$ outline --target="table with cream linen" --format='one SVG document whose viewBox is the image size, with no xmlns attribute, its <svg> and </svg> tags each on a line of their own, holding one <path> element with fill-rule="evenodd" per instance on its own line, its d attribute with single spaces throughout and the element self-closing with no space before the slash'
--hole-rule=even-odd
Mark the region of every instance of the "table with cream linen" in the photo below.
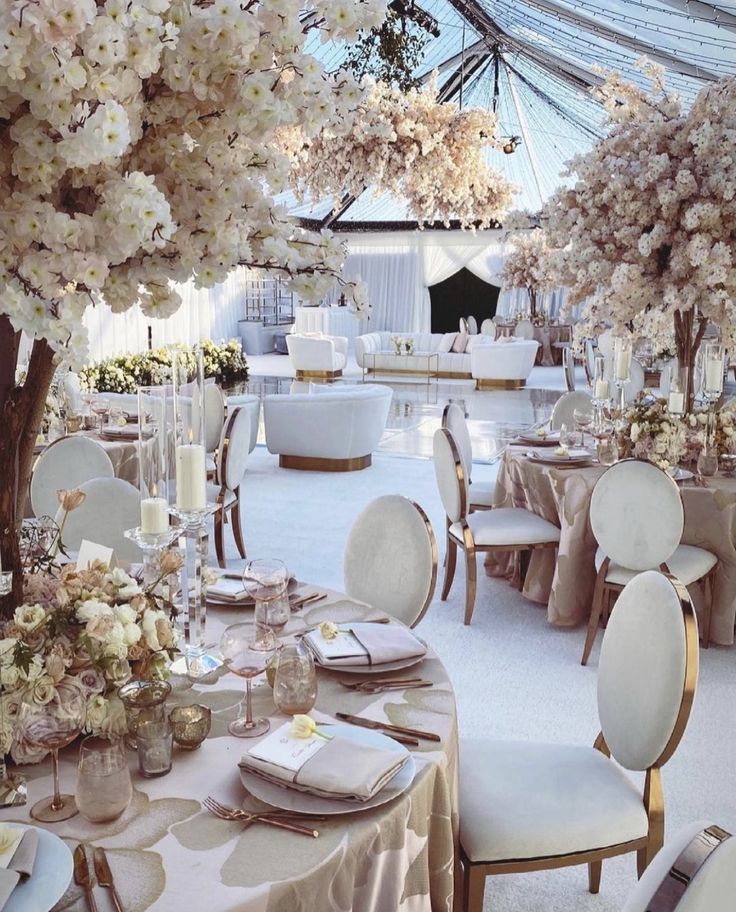
<svg viewBox="0 0 736 912">
<path fill-rule="evenodd" d="M 213 721 L 211 735 L 197 751 L 183 752 L 174 746 L 174 768 L 166 777 L 146 780 L 138 774 L 135 753 L 129 752 L 134 791 L 132 804 L 121 818 L 109 824 L 90 824 L 80 816 L 46 828 L 65 839 L 72 850 L 78 841 L 105 847 L 126 912 L 181 912 L 184 908 L 220 912 L 385 912 L 405 908 L 448 912 L 452 908 L 454 844 L 457 832 L 457 737 L 454 695 L 446 671 L 430 649 L 423 662 L 393 676 L 419 676 L 433 682 L 433 687 L 371 695 L 354 693 L 338 683 L 362 677 L 318 670 L 319 688 L 316 709 L 329 715 L 342 711 L 436 732 L 442 736 L 442 743 L 420 740 L 420 748 L 412 748 L 417 774 L 406 792 L 383 806 L 329 818 L 316 824 L 321 834 L 317 840 L 258 824 L 249 826 L 216 818 L 199 804 L 208 794 L 228 805 L 264 809 L 255 799 L 247 797 L 239 778 L 238 761 L 253 741 L 229 736 L 226 725 L 240 714 L 245 681 L 225 672 L 209 687 L 176 678 L 168 706 L 200 702 L 212 707 Z M 328 619 L 344 622 L 377 617 L 375 610 L 331 592 L 327 600 L 293 615 L 285 633 L 290 634 Z M 25 807 L 0 811 L 0 819 L 27 822 L 30 805 L 52 790 L 49 761 L 21 769 L 29 779 L 29 802 Z M 207 640 L 217 640 L 224 626 L 252 615 L 251 609 L 209 609 Z M 270 715 L 273 729 L 287 719 L 275 711 L 271 689 L 264 683 L 253 690 L 254 715 Z M 73 882 L 53 912 L 88 912 L 82 892 Z M 61 754 L 62 790 L 73 790 L 78 746 L 73 745 Z M 102 887 L 94 889 L 100 912 L 112 907 Z"/>
<path fill-rule="evenodd" d="M 534 325 L 534 332 L 533 339 L 540 344 L 535 362 L 536 365 L 550 366 L 562 364 L 562 355 L 563 347 L 555 347 L 556 343 L 570 342 L 572 328 L 570 324 L 546 324 L 542 325 Z M 497 324 L 496 338 L 505 335 L 512 335 L 516 324 Z"/>
<path fill-rule="evenodd" d="M 598 465 L 579 468 L 563 468 L 533 462 L 524 455 L 530 447 L 510 446 L 505 452 L 498 472 L 494 505 L 524 507 L 561 527 L 559 552 L 540 550 L 532 553 L 524 588 L 524 595 L 534 601 L 547 604 L 548 620 L 556 626 L 570 626 L 583 623 L 589 618 L 596 575 L 594 560 L 597 547 L 589 522 L 590 501 L 595 483 L 606 468 Z M 717 555 L 718 563 L 715 573 L 711 628 L 711 642 L 730 646 L 734 641 L 734 623 L 736 615 L 736 479 L 718 476 L 707 480 L 707 488 L 686 484 L 680 486 L 685 514 L 683 543 L 702 547 Z M 488 576 L 510 575 L 511 559 L 501 553 L 487 554 L 485 565 Z M 690 589 L 697 609 L 702 606 L 702 588 L 695 586 Z"/>
</svg>

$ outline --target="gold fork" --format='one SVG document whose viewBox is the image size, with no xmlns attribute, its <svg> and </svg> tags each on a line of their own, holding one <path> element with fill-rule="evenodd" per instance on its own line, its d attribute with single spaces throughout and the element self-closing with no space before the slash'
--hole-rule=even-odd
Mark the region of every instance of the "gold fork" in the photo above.
<svg viewBox="0 0 736 912">
<path fill-rule="evenodd" d="M 229 808 L 221 804 L 209 796 L 201 803 L 212 813 L 220 819 L 239 821 L 248 824 L 259 822 L 272 826 L 315 838 L 319 836 L 318 830 L 294 824 L 270 815 L 269 812 L 259 813 L 248 813 L 241 809 Z"/>
</svg>

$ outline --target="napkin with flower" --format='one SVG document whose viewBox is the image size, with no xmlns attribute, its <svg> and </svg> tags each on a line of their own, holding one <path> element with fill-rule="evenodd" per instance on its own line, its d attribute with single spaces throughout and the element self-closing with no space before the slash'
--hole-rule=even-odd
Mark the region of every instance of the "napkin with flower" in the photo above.
<svg viewBox="0 0 736 912">
<path fill-rule="evenodd" d="M 353 623 L 348 625 L 344 624 L 339 627 L 325 624 L 305 635 L 304 641 L 322 666 L 361 665 L 379 665 L 426 655 L 427 647 L 407 628 L 399 624 L 389 624 Z"/>
<path fill-rule="evenodd" d="M 259 741 L 241 758 L 240 767 L 273 783 L 329 799 L 340 799 L 364 802 L 373 797 L 396 775 L 408 760 L 409 754 L 398 745 L 392 750 L 353 741 L 329 732 L 329 727 L 322 728 L 311 717 L 297 715 L 292 722 L 288 722 Z"/>
<path fill-rule="evenodd" d="M 34 828 L 23 829 L 7 824 L 0 824 L 0 911 L 4 908 L 12 893 L 20 881 L 31 875 L 35 860 L 38 843 L 38 834 Z"/>
</svg>

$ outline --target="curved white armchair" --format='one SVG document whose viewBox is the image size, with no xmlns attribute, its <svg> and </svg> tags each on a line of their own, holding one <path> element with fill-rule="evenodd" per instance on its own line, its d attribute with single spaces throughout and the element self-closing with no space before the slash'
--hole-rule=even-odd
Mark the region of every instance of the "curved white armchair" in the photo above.
<svg viewBox="0 0 736 912">
<path fill-rule="evenodd" d="M 319 380 L 328 380 L 341 376 L 347 360 L 347 338 L 335 336 L 324 336 L 320 334 L 288 334 L 286 340 L 288 354 L 297 379 L 309 378 Z"/>
<path fill-rule="evenodd" d="M 524 386 L 533 368 L 539 344 L 536 340 L 516 339 L 510 342 L 487 341 L 472 348 L 470 356 L 472 378 L 476 379 L 476 389 L 480 390 L 501 388 L 508 389 L 517 389 Z"/>
<path fill-rule="evenodd" d="M 360 514 L 351 528 L 344 554 L 344 570 L 345 592 L 351 597 L 364 602 L 412 627 L 416 626 L 425 614 L 432 600 L 436 586 L 438 555 L 436 540 L 430 523 L 424 511 L 415 503 L 401 495 L 385 495 L 371 502 Z"/>
<path fill-rule="evenodd" d="M 110 478 L 114 477 L 114 468 L 109 456 L 101 445 L 89 437 L 70 436 L 58 439 L 48 446 L 41 454 L 35 464 L 30 484 L 30 496 L 32 509 L 36 517 L 55 516 L 59 506 L 57 491 L 61 489 L 73 489 L 92 479 L 104 477 Z"/>
<path fill-rule="evenodd" d="M 137 527 L 140 521 L 140 494 L 137 488 L 125 481 L 117 478 L 95 478 L 78 486 L 87 495 L 82 504 L 67 516 L 63 533 L 63 545 L 70 550 L 78 550 L 83 538 L 113 549 L 118 560 L 133 562 L 139 561 L 141 556 L 139 548 L 124 536 L 125 530 Z M 63 518 L 63 510 L 59 509 L 56 515 L 56 521 L 59 525 Z"/>
<path fill-rule="evenodd" d="M 460 747 L 460 855 L 464 870 L 464 903 L 459 907 L 471 912 L 481 911 L 486 876 L 588 864 L 590 893 L 598 893 L 603 859 L 636 851 L 640 876 L 662 847 L 665 821 L 661 768 L 672 757 L 687 727 L 698 678 L 697 620 L 685 588 L 672 578 L 655 571 L 646 571 L 627 584 L 606 630 L 601 653 L 597 694 L 601 731 L 593 746 L 461 739 Z M 644 790 L 625 771 L 645 772 Z"/>
<path fill-rule="evenodd" d="M 320 394 L 270 395 L 264 399 L 266 442 L 269 452 L 279 455 L 280 467 L 318 471 L 351 471 L 365 468 L 371 464 L 371 454 L 380 441 L 384 431 L 393 391 L 383 386 L 361 385 L 326 390 Z"/>
</svg>

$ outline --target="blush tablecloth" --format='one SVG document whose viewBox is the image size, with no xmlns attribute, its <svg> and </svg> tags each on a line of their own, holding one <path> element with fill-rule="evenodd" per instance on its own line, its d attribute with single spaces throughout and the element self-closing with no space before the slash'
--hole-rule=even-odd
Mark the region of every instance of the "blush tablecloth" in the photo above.
<svg viewBox="0 0 736 912">
<path fill-rule="evenodd" d="M 437 732 L 442 742 L 421 741 L 412 751 L 418 771 L 408 791 L 386 805 L 318 822 L 319 838 L 313 839 L 257 824 L 249 827 L 215 818 L 199 804 L 208 794 L 228 805 L 264 808 L 245 793 L 238 775 L 237 761 L 252 742 L 230 736 L 226 725 L 240 714 L 244 681 L 223 673 L 213 685 L 195 685 L 178 678 L 168 705 L 202 702 L 213 708 L 212 732 L 200 749 L 188 753 L 175 750 L 173 771 L 160 779 L 144 780 L 137 772 L 134 754 L 130 753 L 134 800 L 121 819 L 108 824 L 91 825 L 79 816 L 47 828 L 66 840 L 72 851 L 78 841 L 105 847 L 126 912 L 176 912 L 205 909 L 209 912 L 386 912 L 404 907 L 421 912 L 449 912 L 452 907 L 454 842 L 457 834 L 457 733 L 454 694 L 443 665 L 431 651 L 423 662 L 410 670 L 433 682 L 433 687 L 373 695 L 352 693 L 337 682 L 348 675 L 320 670 L 317 709 L 328 714 L 341 711 Z M 285 633 L 293 633 L 326 620 L 348 621 L 376 617 L 372 609 L 332 592 L 328 601 L 293 617 Z M 49 763 L 21 769 L 29 779 L 29 805 L 0 812 L 0 821 L 28 822 L 29 806 L 52 790 Z M 246 609 L 208 610 L 208 639 L 217 640 L 224 625 L 243 619 Z M 254 712 L 273 717 L 273 727 L 286 718 L 277 716 L 270 687 L 254 687 Z M 53 912 L 88 912 L 83 893 L 73 882 Z M 74 791 L 76 745 L 61 753 L 62 789 Z M 98 909 L 113 909 L 105 890 L 95 887 Z"/>
<path fill-rule="evenodd" d="M 572 328 L 571 324 L 558 324 L 534 326 L 534 340 L 540 343 L 535 362 L 536 365 L 550 366 L 562 364 L 562 347 L 556 347 L 556 343 L 567 343 L 571 341 Z M 497 324 L 497 337 L 506 334 L 512 334 L 515 324 Z"/>
<path fill-rule="evenodd" d="M 583 623 L 589 617 L 596 575 L 594 558 L 597 546 L 589 522 L 589 509 L 593 487 L 605 468 L 597 465 L 583 468 L 559 468 L 532 462 L 524 455 L 528 448 L 511 446 L 505 452 L 499 468 L 494 505 L 524 507 L 561 527 L 559 554 L 543 550 L 533 552 L 523 592 L 531 600 L 547 604 L 548 622 L 558 626 L 570 626 Z M 717 477 L 708 480 L 708 487 L 681 486 L 685 515 L 684 543 L 700 546 L 716 554 L 719 560 L 715 575 L 710 641 L 723 645 L 733 645 L 736 607 L 736 478 Z M 485 563 L 488 576 L 510 575 L 510 561 L 502 554 L 488 554 Z M 696 608 L 702 607 L 702 592 L 699 587 L 690 587 Z"/>
</svg>

